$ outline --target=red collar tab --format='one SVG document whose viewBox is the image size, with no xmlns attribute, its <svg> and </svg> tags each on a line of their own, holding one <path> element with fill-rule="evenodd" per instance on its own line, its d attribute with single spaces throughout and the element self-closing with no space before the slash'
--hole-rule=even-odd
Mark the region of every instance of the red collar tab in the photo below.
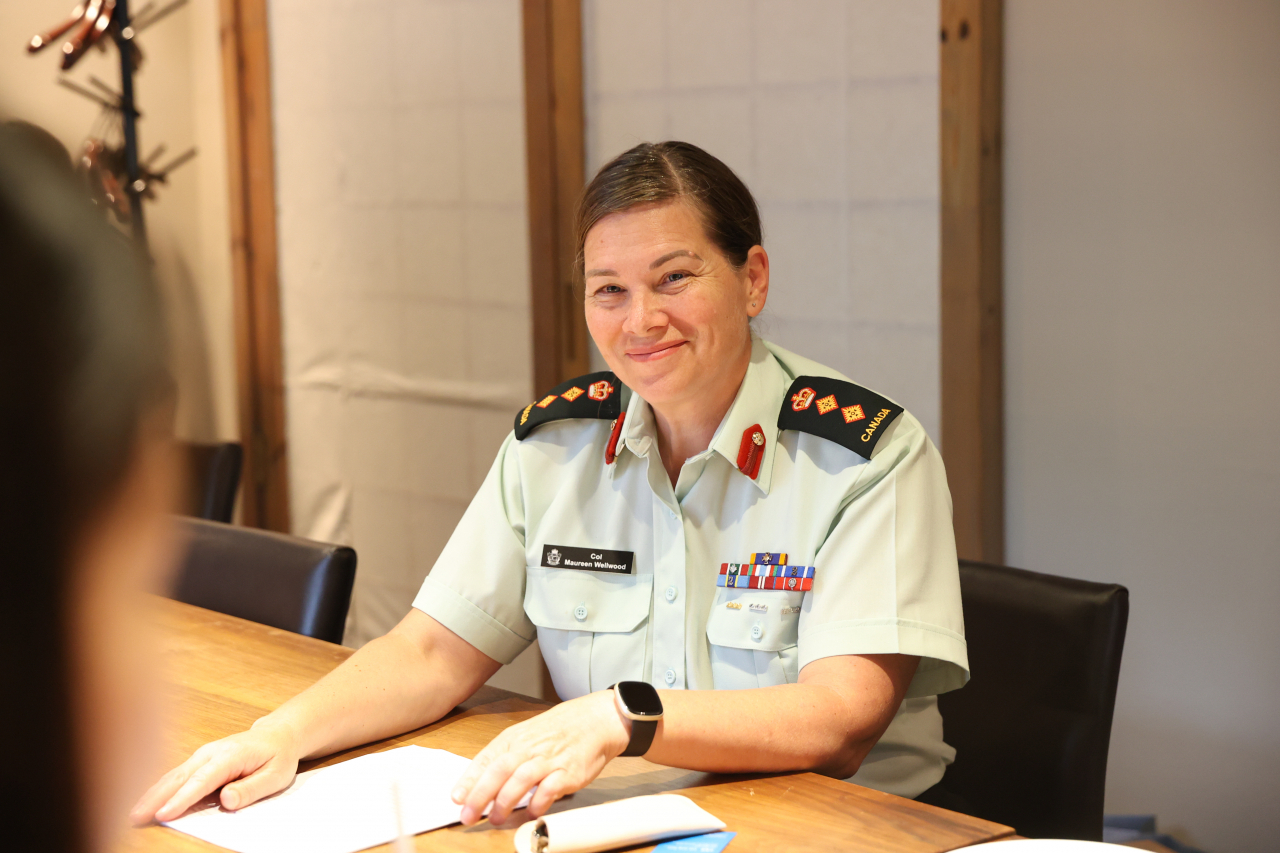
<svg viewBox="0 0 1280 853">
<path fill-rule="evenodd" d="M 753 480 L 757 478 L 764 452 L 766 440 L 760 424 L 749 426 L 743 433 L 737 461 L 738 469 Z"/>
<path fill-rule="evenodd" d="M 606 464 L 612 464 L 616 459 L 617 446 L 626 415 L 623 411 L 614 421 L 611 427 L 611 431 L 605 453 L 605 458 Z"/>
</svg>

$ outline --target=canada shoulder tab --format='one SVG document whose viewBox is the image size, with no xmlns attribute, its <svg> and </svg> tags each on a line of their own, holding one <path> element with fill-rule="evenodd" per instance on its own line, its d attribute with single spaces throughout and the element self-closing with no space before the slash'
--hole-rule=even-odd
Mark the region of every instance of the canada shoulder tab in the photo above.
<svg viewBox="0 0 1280 853">
<path fill-rule="evenodd" d="M 795 430 L 813 434 L 837 443 L 868 459 L 890 423 L 903 412 L 903 408 L 874 392 L 850 382 L 823 376 L 800 376 L 795 379 L 783 401 L 777 424 L 779 430 Z"/>
<path fill-rule="evenodd" d="M 588 418 L 610 420 L 617 418 L 621 412 L 621 386 L 615 374 L 606 370 L 575 378 L 560 384 L 528 405 L 516 414 L 514 428 L 515 438 L 522 441 L 537 427 L 553 421 L 575 418 Z"/>
</svg>

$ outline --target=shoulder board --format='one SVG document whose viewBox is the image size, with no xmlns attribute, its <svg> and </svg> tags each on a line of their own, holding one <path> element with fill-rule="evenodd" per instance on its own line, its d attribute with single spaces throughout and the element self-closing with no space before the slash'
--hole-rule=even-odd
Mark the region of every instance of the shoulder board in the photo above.
<svg viewBox="0 0 1280 853">
<path fill-rule="evenodd" d="M 813 434 L 837 443 L 868 459 L 888 426 L 904 409 L 880 395 L 853 383 L 829 377 L 815 376 L 799 376 L 792 384 L 783 402 L 777 425 L 779 430 L 795 430 Z"/>
<path fill-rule="evenodd" d="M 553 421 L 577 418 L 587 418 L 611 420 L 617 418 L 621 412 L 621 386 L 615 374 L 607 370 L 575 378 L 556 386 L 540 398 L 527 406 L 516 415 L 514 429 L 516 440 L 523 440 L 538 426 Z"/>
</svg>

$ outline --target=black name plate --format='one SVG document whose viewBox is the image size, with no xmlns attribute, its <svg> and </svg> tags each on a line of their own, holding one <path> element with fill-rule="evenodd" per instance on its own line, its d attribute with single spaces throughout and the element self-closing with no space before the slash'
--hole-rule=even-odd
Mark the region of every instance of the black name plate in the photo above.
<svg viewBox="0 0 1280 853">
<path fill-rule="evenodd" d="M 634 552 L 592 548 L 585 548 L 554 545 L 543 545 L 541 566 L 551 568 L 585 570 L 621 574 L 632 574 L 634 566 Z"/>
</svg>

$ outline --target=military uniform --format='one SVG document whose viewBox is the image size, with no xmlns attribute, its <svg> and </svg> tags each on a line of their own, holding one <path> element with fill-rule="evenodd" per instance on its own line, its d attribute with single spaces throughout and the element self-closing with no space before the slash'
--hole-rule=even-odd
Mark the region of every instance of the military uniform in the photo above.
<svg viewBox="0 0 1280 853">
<path fill-rule="evenodd" d="M 851 781 L 915 797 L 940 780 L 955 751 L 944 742 L 935 695 L 962 686 L 969 676 L 949 496 L 941 458 L 919 423 L 894 403 L 813 362 L 754 338 L 750 364 L 738 394 L 706 450 L 686 461 L 673 488 L 660 459 L 652 408 L 606 372 L 566 382 L 523 409 L 483 484 L 415 599 L 415 605 L 496 661 L 511 662 L 536 636 L 559 695 L 568 700 L 625 679 L 647 681 L 660 689 L 739 689 L 793 683 L 808 662 L 833 655 L 903 653 L 922 657 L 899 713 Z"/>
</svg>

